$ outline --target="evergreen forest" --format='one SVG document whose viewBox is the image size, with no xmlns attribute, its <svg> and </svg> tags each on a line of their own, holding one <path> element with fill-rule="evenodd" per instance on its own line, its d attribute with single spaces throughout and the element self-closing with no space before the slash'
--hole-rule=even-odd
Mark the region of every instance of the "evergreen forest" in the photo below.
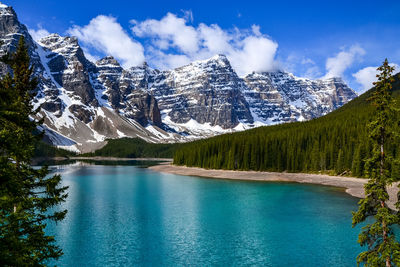
<svg viewBox="0 0 400 267">
<path fill-rule="evenodd" d="M 331 113 L 325 116 L 305 122 L 296 122 L 256 128 L 242 132 L 222 135 L 185 144 L 176 150 L 174 157 L 174 164 L 214 169 L 244 170 L 290 172 L 319 172 L 340 175 L 348 175 L 358 177 L 364 177 L 367 172 L 365 160 L 371 156 L 372 144 L 368 135 L 367 127 L 374 109 L 368 101 L 374 90 L 372 89 Z M 386 146 L 387 153 L 395 158 L 399 158 L 400 148 L 400 143 L 389 140 Z M 398 108 L 400 101 L 400 72 L 394 78 L 392 94 L 396 101 Z M 397 176 L 400 172 L 399 167 L 393 164 L 389 168 L 393 175 Z M 397 122 L 400 118 L 396 118 Z"/>
<path fill-rule="evenodd" d="M 96 156 L 110 157 L 131 158 L 147 157 L 152 158 L 172 158 L 177 148 L 181 146 L 181 144 L 161 144 L 149 143 L 139 138 L 122 138 L 118 139 L 112 139 L 108 140 L 106 145 L 102 148 L 91 153 L 86 153 L 81 156 L 89 156 L 87 157 Z"/>
</svg>

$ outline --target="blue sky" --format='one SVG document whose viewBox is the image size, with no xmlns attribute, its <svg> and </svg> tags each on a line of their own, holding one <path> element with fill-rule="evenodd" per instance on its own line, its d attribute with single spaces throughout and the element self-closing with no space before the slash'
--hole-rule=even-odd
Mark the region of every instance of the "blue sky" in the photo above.
<svg viewBox="0 0 400 267">
<path fill-rule="evenodd" d="M 390 62 L 400 64 L 400 1 L 249 1 L 122 1 L 118 0 L 110 1 L 49 1 L 16 0 L 3 2 L 14 7 L 21 21 L 26 24 L 36 38 L 49 33 L 58 33 L 62 35 L 77 35 L 88 56 L 94 59 L 110 54 L 117 58 L 123 66 L 128 67 L 146 60 L 152 67 L 163 68 L 175 67 L 194 60 L 207 58 L 216 53 L 225 53 L 237 71 L 241 76 L 252 70 L 259 71 L 280 68 L 291 72 L 298 76 L 314 78 L 341 76 L 351 87 L 360 92 L 367 88 L 372 81 L 376 67 L 387 57 Z"/>
</svg>

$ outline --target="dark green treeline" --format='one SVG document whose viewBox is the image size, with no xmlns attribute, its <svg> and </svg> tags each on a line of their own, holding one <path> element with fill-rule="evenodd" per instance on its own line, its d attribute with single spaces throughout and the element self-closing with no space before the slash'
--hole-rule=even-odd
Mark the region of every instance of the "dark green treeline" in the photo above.
<svg viewBox="0 0 400 267">
<path fill-rule="evenodd" d="M 104 147 L 94 152 L 81 155 L 90 157 L 95 156 L 112 157 L 135 158 L 143 157 L 164 158 L 172 158 L 176 150 L 180 147 L 180 143 L 170 144 L 159 144 L 149 143 L 139 138 L 122 138 L 120 139 L 110 139 Z"/>
<path fill-rule="evenodd" d="M 365 159 L 370 157 L 372 145 L 368 137 L 367 128 L 373 109 L 367 101 L 373 89 L 337 110 L 323 117 L 306 122 L 298 122 L 258 128 L 242 132 L 223 135 L 186 144 L 178 149 L 174 155 L 174 164 L 216 169 L 248 170 L 263 171 L 314 172 L 322 171 L 334 174 L 343 174 L 361 177 L 365 175 Z M 387 147 L 388 153 L 397 158 L 400 151 L 400 144 L 389 143 Z M 395 82 L 393 86 L 393 95 L 399 104 L 400 87 L 399 76 L 397 73 Z M 398 168 L 393 166 L 391 172 L 399 172 Z"/>
</svg>

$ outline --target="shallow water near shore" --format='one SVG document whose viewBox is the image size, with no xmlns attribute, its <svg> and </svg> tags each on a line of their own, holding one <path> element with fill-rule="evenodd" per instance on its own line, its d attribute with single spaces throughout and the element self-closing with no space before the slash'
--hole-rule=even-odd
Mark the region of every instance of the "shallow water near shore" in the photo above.
<svg viewBox="0 0 400 267">
<path fill-rule="evenodd" d="M 252 265 L 275 266 L 355 266 L 355 258 L 361 250 L 357 242 L 358 228 L 351 228 L 351 211 L 356 211 L 358 199 L 348 195 L 338 188 L 316 185 L 289 183 L 271 183 L 219 180 L 159 173 L 148 169 L 134 166 L 109 166 L 95 165 L 72 166 L 66 165 L 58 168 L 57 172 L 62 174 L 64 185 L 70 186 L 68 200 L 62 206 L 69 210 L 66 219 L 57 225 L 50 223 L 46 230 L 49 234 L 54 234 L 65 254 L 56 262 L 51 262 L 60 266 L 128 266 L 137 265 L 166 266 L 189 265 L 201 266 L 208 265 Z"/>
</svg>

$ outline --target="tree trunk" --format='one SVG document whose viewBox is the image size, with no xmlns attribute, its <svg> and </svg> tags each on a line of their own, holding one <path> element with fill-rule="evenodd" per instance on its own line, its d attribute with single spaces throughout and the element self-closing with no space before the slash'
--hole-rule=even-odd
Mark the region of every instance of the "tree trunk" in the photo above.
<svg viewBox="0 0 400 267">
<path fill-rule="evenodd" d="M 390 260 L 389 256 L 386 260 L 386 267 L 391 267 L 392 266 Z"/>
<path fill-rule="evenodd" d="M 384 181 L 383 173 L 384 171 L 384 140 L 385 129 L 383 127 L 381 130 L 381 141 L 380 150 L 381 154 L 380 163 L 380 179 L 385 189 L 386 187 L 386 181 Z M 386 221 L 384 221 L 386 220 L 382 221 L 383 235 L 383 242 L 386 243 L 387 241 Z M 390 257 L 387 257 L 386 260 L 386 267 L 391 267 L 391 264 Z M 385 201 L 381 201 L 381 207 L 384 208 L 385 206 Z"/>
<path fill-rule="evenodd" d="M 17 172 L 19 172 L 20 163 L 18 159 L 16 159 L 16 164 Z M 15 205 L 14 203 L 13 209 L 13 213 L 16 213 L 17 209 L 16 203 Z"/>
</svg>

